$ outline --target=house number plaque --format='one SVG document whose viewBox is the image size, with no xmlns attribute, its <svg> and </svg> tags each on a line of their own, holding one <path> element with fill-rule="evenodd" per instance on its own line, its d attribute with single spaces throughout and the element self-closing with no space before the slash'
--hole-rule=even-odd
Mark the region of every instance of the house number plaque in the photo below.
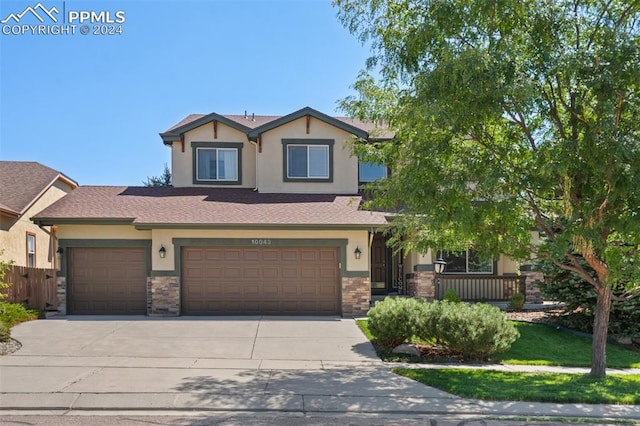
<svg viewBox="0 0 640 426">
<path fill-rule="evenodd" d="M 252 245 L 263 246 L 270 245 L 272 244 L 272 240 L 270 239 L 252 239 L 251 242 Z"/>
</svg>

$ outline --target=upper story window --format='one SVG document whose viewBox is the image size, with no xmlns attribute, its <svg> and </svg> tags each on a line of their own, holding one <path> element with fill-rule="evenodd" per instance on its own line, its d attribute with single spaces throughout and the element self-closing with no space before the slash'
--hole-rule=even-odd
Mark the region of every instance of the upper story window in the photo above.
<svg viewBox="0 0 640 426">
<path fill-rule="evenodd" d="M 359 161 L 359 183 L 369 183 L 388 176 L 388 169 L 386 165 Z"/>
<path fill-rule="evenodd" d="M 26 238 L 27 245 L 26 252 L 26 263 L 27 267 L 36 267 L 36 235 L 31 233 L 27 233 Z"/>
<path fill-rule="evenodd" d="M 333 150 L 334 140 L 324 139 L 320 140 L 316 139 L 309 140 L 305 139 L 283 139 L 283 181 L 333 182 Z"/>
<path fill-rule="evenodd" d="M 486 274 L 492 274 L 494 271 L 494 264 L 493 260 L 481 260 L 476 251 L 472 249 L 469 249 L 462 252 L 443 252 L 443 258 L 447 263 L 445 273 L 460 274 L 468 273 L 471 274 L 477 273 Z"/>
<path fill-rule="evenodd" d="M 234 185 L 241 184 L 242 162 L 242 143 L 192 142 L 193 158 L 193 184 Z"/>
</svg>

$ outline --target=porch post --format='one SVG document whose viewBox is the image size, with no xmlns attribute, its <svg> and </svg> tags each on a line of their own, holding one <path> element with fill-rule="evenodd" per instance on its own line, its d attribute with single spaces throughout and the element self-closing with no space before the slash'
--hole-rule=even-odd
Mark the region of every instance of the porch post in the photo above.
<svg viewBox="0 0 640 426">
<path fill-rule="evenodd" d="M 544 281 L 544 274 L 538 271 L 534 271 L 531 269 L 531 265 L 522 265 L 520 268 L 522 274 L 525 278 L 525 303 L 535 304 L 539 304 L 543 303 L 543 299 L 539 284 Z"/>
<path fill-rule="evenodd" d="M 416 298 L 424 300 L 428 302 L 433 302 L 435 299 L 435 295 L 436 275 L 434 271 L 417 270 L 407 276 L 407 284 L 409 295 Z"/>
</svg>

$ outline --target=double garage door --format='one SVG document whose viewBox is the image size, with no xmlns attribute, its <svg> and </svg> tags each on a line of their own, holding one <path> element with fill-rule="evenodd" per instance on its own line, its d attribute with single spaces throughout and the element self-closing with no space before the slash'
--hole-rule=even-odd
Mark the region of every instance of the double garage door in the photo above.
<svg viewBox="0 0 640 426">
<path fill-rule="evenodd" d="M 331 315 L 340 314 L 339 272 L 338 250 L 334 248 L 242 247 L 188 247 L 182 249 L 182 312 L 187 315 L 243 314 L 288 315 Z"/>
<path fill-rule="evenodd" d="M 338 249 L 318 247 L 187 247 L 182 249 L 181 280 L 182 315 L 220 315 L 229 314 L 252 315 L 340 315 L 340 287 Z M 69 314 L 145 314 L 147 309 L 146 278 L 147 274 L 146 253 L 143 247 L 123 248 L 69 248 L 68 257 Z"/>
</svg>

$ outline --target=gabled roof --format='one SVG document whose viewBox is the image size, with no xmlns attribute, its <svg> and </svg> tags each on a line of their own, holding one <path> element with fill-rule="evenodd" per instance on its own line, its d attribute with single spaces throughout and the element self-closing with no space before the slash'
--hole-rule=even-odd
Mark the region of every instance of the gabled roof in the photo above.
<svg viewBox="0 0 640 426">
<path fill-rule="evenodd" d="M 169 145 L 180 140 L 180 135 L 195 128 L 214 121 L 220 122 L 245 133 L 249 139 L 255 139 L 260 134 L 289 122 L 306 116 L 310 116 L 342 129 L 361 138 L 367 139 L 371 137 L 384 140 L 393 138 L 393 133 L 377 124 L 347 117 L 331 117 L 312 108 L 306 107 L 293 113 L 283 116 L 259 115 L 252 114 L 236 115 L 223 115 L 214 113 L 208 114 L 191 114 L 160 135 L 165 145 Z"/>
<path fill-rule="evenodd" d="M 359 210 L 362 199 L 359 195 L 305 194 L 265 194 L 242 188 L 202 188 L 82 186 L 42 211 L 32 219 L 37 223 L 43 225 L 71 223 L 123 223 L 146 229 L 162 227 L 246 227 L 364 228 L 382 226 L 387 223 L 384 213 Z"/>
<path fill-rule="evenodd" d="M 166 145 L 170 145 L 172 142 L 180 140 L 180 134 L 181 134 L 210 122 L 217 121 L 242 132 L 247 133 L 252 129 L 237 121 L 232 120 L 222 115 L 215 113 L 209 113 L 211 114 L 201 116 L 194 114 L 190 115 L 184 120 L 160 135 Z"/>
<path fill-rule="evenodd" d="M 0 210 L 10 215 L 19 216 L 25 213 L 38 198 L 52 185 L 59 179 L 73 188 L 78 187 L 77 183 L 60 172 L 36 162 L 6 161 L 0 161 Z"/>
<path fill-rule="evenodd" d="M 248 133 L 249 138 L 252 139 L 256 138 L 261 134 L 268 131 L 298 119 L 307 116 L 313 117 L 341 129 L 358 137 L 365 139 L 369 136 L 367 132 L 357 127 L 320 112 L 309 107 L 305 107 L 297 111 L 269 122 L 261 126 L 255 128 Z"/>
</svg>

